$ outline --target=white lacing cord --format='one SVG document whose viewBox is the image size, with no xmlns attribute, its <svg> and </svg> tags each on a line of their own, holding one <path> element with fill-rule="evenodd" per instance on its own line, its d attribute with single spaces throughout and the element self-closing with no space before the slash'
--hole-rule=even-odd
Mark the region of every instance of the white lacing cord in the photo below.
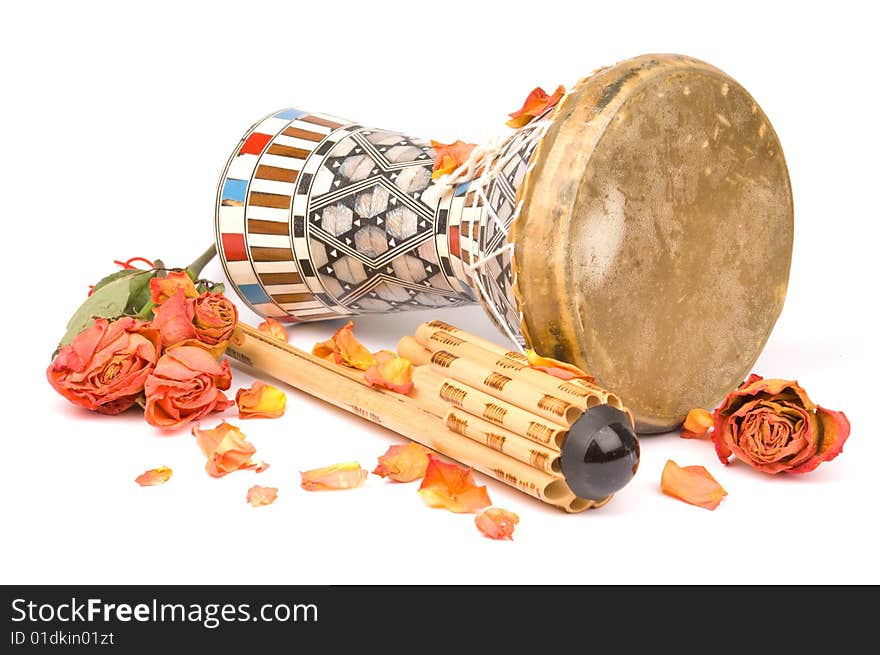
<svg viewBox="0 0 880 655">
<path fill-rule="evenodd" d="M 552 123 L 550 117 L 554 110 L 550 109 L 539 118 L 516 130 L 505 139 L 493 138 L 486 145 L 478 146 L 470 153 L 468 159 L 451 172 L 438 178 L 432 185 L 438 198 L 442 198 L 453 192 L 460 184 L 469 183 L 467 193 L 474 192 L 471 208 L 479 212 L 480 200 L 489 218 L 500 232 L 507 234 L 508 228 L 500 218 L 486 195 L 490 183 L 514 157 L 518 156 L 522 147 L 539 141 Z M 479 253 L 479 258 L 469 264 L 463 264 L 477 300 L 490 314 L 505 334 L 521 353 L 525 350 L 523 336 L 509 324 L 506 316 L 501 313 L 485 287 L 481 274 L 487 264 L 509 252 L 512 258 L 515 248 L 515 243 L 505 241 L 501 246 L 488 253 Z M 511 215 L 510 224 L 514 222 L 520 214 L 523 203 L 520 199 Z M 527 133 L 517 148 L 507 148 L 512 141 L 520 137 L 525 132 Z M 534 165 L 533 161 L 527 166 L 526 173 L 530 172 Z M 522 322 L 522 313 L 518 311 L 518 319 Z M 564 101 L 564 97 L 557 106 Z"/>
</svg>

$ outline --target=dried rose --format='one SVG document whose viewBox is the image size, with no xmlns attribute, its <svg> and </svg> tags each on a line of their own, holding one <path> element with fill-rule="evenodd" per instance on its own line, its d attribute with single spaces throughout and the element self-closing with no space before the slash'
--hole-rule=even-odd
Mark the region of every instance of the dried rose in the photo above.
<svg viewBox="0 0 880 655">
<path fill-rule="evenodd" d="M 365 371 L 375 364 L 374 356 L 354 337 L 354 323 L 350 321 L 345 325 L 338 329 L 330 339 L 316 344 L 313 348 L 312 354 L 332 362 Z"/>
<path fill-rule="evenodd" d="M 365 371 L 365 379 L 372 386 L 383 387 L 401 394 L 409 394 L 414 385 L 412 377 L 412 363 L 408 360 L 388 351 L 380 351 L 374 355 L 375 364 Z"/>
<path fill-rule="evenodd" d="M 285 343 L 288 343 L 288 335 L 286 330 L 282 324 L 276 320 L 270 317 L 265 320 L 258 325 L 258 331 L 270 337 Z"/>
<path fill-rule="evenodd" d="M 446 144 L 431 140 L 431 144 L 435 152 L 435 157 L 432 175 L 432 179 L 437 179 L 443 176 L 451 173 L 461 165 L 467 161 L 477 144 L 468 143 L 458 140 L 450 144 Z"/>
<path fill-rule="evenodd" d="M 236 394 L 235 401 L 238 408 L 239 418 L 277 418 L 283 416 L 286 406 L 286 396 L 280 389 L 260 381 L 254 381 L 250 388 L 240 388 Z"/>
<path fill-rule="evenodd" d="M 522 127 L 530 122 L 550 108 L 556 105 L 565 93 L 565 86 L 559 85 L 552 95 L 548 95 L 541 87 L 537 87 L 530 92 L 520 109 L 509 114 L 510 118 L 506 124 L 511 127 L 516 128 Z"/>
<path fill-rule="evenodd" d="M 714 421 L 712 415 L 708 411 L 698 408 L 690 410 L 682 426 L 680 437 L 690 439 L 709 439 L 709 431 L 712 426 Z"/>
<path fill-rule="evenodd" d="M 146 399 L 145 418 L 150 424 L 163 429 L 173 429 L 192 421 L 198 420 L 212 411 L 223 411 L 233 403 L 221 391 L 230 388 L 231 376 L 228 360 L 218 363 L 209 351 L 201 347 L 184 345 L 168 349 L 160 359 L 145 384 Z"/>
<path fill-rule="evenodd" d="M 471 513 L 491 505 L 486 486 L 477 486 L 473 478 L 472 469 L 445 462 L 433 455 L 429 455 L 429 461 L 424 478 L 418 492 L 425 503 L 432 507 L 444 508 L 457 513 Z"/>
<path fill-rule="evenodd" d="M 227 342 L 230 338 L 238 320 L 238 313 L 234 304 L 221 293 L 206 293 L 192 300 L 194 313 L 193 322 L 196 338 L 203 343 L 212 347 Z"/>
<path fill-rule="evenodd" d="M 668 460 L 663 470 L 661 478 L 661 490 L 666 494 L 693 505 L 713 510 L 718 506 L 727 493 L 703 466 L 690 466 L 680 467 L 673 460 Z"/>
<path fill-rule="evenodd" d="M 486 537 L 496 540 L 512 540 L 512 536 L 515 529 L 515 525 L 519 522 L 519 518 L 517 514 L 501 508 L 490 508 L 475 516 L 475 524 L 479 531 Z"/>
<path fill-rule="evenodd" d="M 235 471 L 252 469 L 259 473 L 269 467 L 262 461 L 251 459 L 257 450 L 252 444 L 246 441 L 246 437 L 237 427 L 222 421 L 216 428 L 203 430 L 197 426 L 192 429 L 192 433 L 204 455 L 207 457 L 206 470 L 213 477 L 220 477 Z"/>
<path fill-rule="evenodd" d="M 271 504 L 277 499 L 278 492 L 278 488 L 274 487 L 266 487 L 258 485 L 254 485 L 248 490 L 246 498 L 248 503 L 252 506 L 255 507 L 263 506 Z"/>
<path fill-rule="evenodd" d="M 142 474 L 135 478 L 135 482 L 141 486 L 154 486 L 163 484 L 169 480 L 173 473 L 172 469 L 165 466 L 152 469 L 146 471 Z"/>
<path fill-rule="evenodd" d="M 584 379 L 590 382 L 595 382 L 594 378 L 579 368 L 571 364 L 555 359 L 541 356 L 535 351 L 530 349 L 526 349 L 526 354 L 530 368 L 542 371 L 563 380 L 578 379 Z"/>
<path fill-rule="evenodd" d="M 169 271 L 165 277 L 152 277 L 149 282 L 151 299 L 156 305 L 160 305 L 166 301 L 177 292 L 178 289 L 182 290 L 185 298 L 197 298 L 199 294 L 190 276 L 184 271 Z"/>
<path fill-rule="evenodd" d="M 183 289 L 179 288 L 167 300 L 154 308 L 154 317 L 150 325 L 159 331 L 162 336 L 162 342 L 165 348 L 182 342 L 196 339 L 196 330 L 193 324 L 194 310 L 192 299 L 187 299 Z"/>
<path fill-rule="evenodd" d="M 117 414 L 131 407 L 143 391 L 145 382 L 153 370 L 160 353 L 160 336 L 155 329 L 130 317 L 123 317 L 113 322 L 100 318 L 74 337 L 71 343 L 61 348 L 46 372 L 48 381 L 57 392 L 76 405 L 105 414 Z"/>
<path fill-rule="evenodd" d="M 308 491 L 353 489 L 362 486 L 368 475 L 367 471 L 362 468 L 358 462 L 342 463 L 301 472 L 301 487 Z"/>
<path fill-rule="evenodd" d="M 403 445 L 396 445 L 390 446 L 386 453 L 378 458 L 378 464 L 372 473 L 383 478 L 387 477 L 397 482 L 410 482 L 424 477 L 429 461 L 429 456 L 432 451 L 418 443 L 412 442 Z"/>
<path fill-rule="evenodd" d="M 776 379 L 765 379 L 753 374 L 737 389 L 730 393 L 714 413 L 714 429 L 712 437 L 719 459 L 727 464 L 732 454 L 757 470 L 773 474 L 783 471 L 789 473 L 804 473 L 809 472 L 840 454 L 850 431 L 849 421 L 843 413 L 825 409 L 814 404 L 796 381 Z"/>
</svg>

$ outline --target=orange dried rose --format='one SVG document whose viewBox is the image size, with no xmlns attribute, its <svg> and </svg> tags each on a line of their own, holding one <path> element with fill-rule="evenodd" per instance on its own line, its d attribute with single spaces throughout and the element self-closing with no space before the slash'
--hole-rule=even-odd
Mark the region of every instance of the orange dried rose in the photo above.
<svg viewBox="0 0 880 655">
<path fill-rule="evenodd" d="M 286 395 L 280 389 L 260 381 L 254 381 L 250 388 L 242 388 L 237 391 L 235 399 L 239 414 L 239 418 L 245 419 L 250 418 L 277 418 L 283 416 L 286 406 Z"/>
<path fill-rule="evenodd" d="M 584 379 L 590 382 L 595 382 L 594 378 L 579 368 L 571 364 L 555 359 L 541 356 L 535 351 L 530 349 L 526 349 L 526 354 L 530 368 L 542 371 L 563 380 L 580 379 Z"/>
<path fill-rule="evenodd" d="M 476 144 L 468 143 L 458 140 L 450 144 L 446 144 L 432 140 L 431 144 L 435 152 L 435 157 L 432 175 L 432 179 L 437 179 L 443 176 L 451 173 L 467 160 L 476 146 Z"/>
<path fill-rule="evenodd" d="M 143 392 L 145 383 L 157 364 L 161 347 L 161 338 L 158 332 L 146 324 L 129 317 L 123 317 L 111 323 L 102 317 L 75 336 L 70 344 L 62 347 L 46 371 L 47 379 L 54 389 L 72 403 L 90 410 L 112 415 L 129 409 Z"/>
<path fill-rule="evenodd" d="M 231 376 L 228 360 L 218 362 L 205 347 L 182 345 L 168 349 L 158 362 L 155 368 L 146 380 L 144 389 L 146 396 L 145 418 L 150 424 L 163 429 L 173 429 L 200 419 L 209 413 L 226 409 L 233 403 L 221 391 L 230 388 Z"/>
<path fill-rule="evenodd" d="M 157 305 L 161 305 L 177 292 L 178 289 L 182 291 L 185 298 L 195 298 L 199 296 L 198 292 L 193 281 L 186 271 L 169 271 L 165 277 L 154 277 L 150 279 L 150 292 L 152 301 Z"/>
<path fill-rule="evenodd" d="M 432 451 L 418 443 L 411 442 L 404 445 L 394 445 L 389 447 L 385 454 L 379 457 L 377 467 L 373 470 L 373 474 L 399 482 L 410 482 L 424 477 L 429 461 L 429 457 Z"/>
<path fill-rule="evenodd" d="M 238 321 L 238 312 L 234 304 L 221 293 L 206 293 L 192 300 L 194 316 L 193 321 L 195 337 L 204 344 L 211 346 L 224 345 L 229 340 Z"/>
<path fill-rule="evenodd" d="M 189 340 L 196 340 L 196 330 L 193 324 L 194 314 L 194 308 L 192 300 L 185 297 L 185 291 L 179 287 L 167 300 L 154 308 L 154 317 L 150 325 L 161 333 L 163 346 L 168 347 Z"/>
<path fill-rule="evenodd" d="M 287 343 L 288 339 L 287 331 L 281 323 L 270 317 L 258 325 L 258 331 L 282 342 Z"/>
<path fill-rule="evenodd" d="M 680 467 L 672 460 L 668 460 L 663 470 L 661 478 L 661 488 L 664 493 L 690 504 L 712 510 L 718 506 L 727 493 L 703 466 L 690 466 Z"/>
<path fill-rule="evenodd" d="M 308 491 L 353 489 L 362 486 L 368 476 L 368 472 L 362 468 L 358 462 L 342 463 L 301 472 L 301 487 Z"/>
<path fill-rule="evenodd" d="M 424 478 L 419 488 L 418 492 L 425 503 L 432 507 L 444 508 L 457 513 L 471 513 L 491 505 L 486 486 L 476 486 L 473 478 L 472 469 L 444 462 L 434 455 L 429 455 L 429 461 Z"/>
<path fill-rule="evenodd" d="M 316 344 L 313 348 L 312 354 L 335 363 L 366 371 L 376 362 L 373 356 L 353 335 L 354 323 L 350 321 L 345 325 L 338 329 L 330 339 Z"/>
<path fill-rule="evenodd" d="M 152 469 L 146 471 L 142 474 L 135 478 L 135 482 L 141 486 L 154 486 L 163 484 L 171 478 L 173 472 L 171 468 L 164 466 Z"/>
<path fill-rule="evenodd" d="M 192 433 L 204 455 L 207 457 L 206 470 L 213 477 L 221 477 L 235 471 L 252 469 L 259 473 L 269 467 L 267 463 L 251 459 L 256 452 L 256 448 L 250 443 L 246 441 L 246 437 L 237 427 L 222 421 L 216 428 L 202 430 L 197 426 L 192 429 Z"/>
<path fill-rule="evenodd" d="M 682 426 L 681 437 L 688 439 L 709 439 L 708 433 L 713 424 L 713 417 L 708 411 L 698 408 L 690 410 Z"/>
<path fill-rule="evenodd" d="M 246 499 L 251 506 L 256 507 L 272 504 L 277 499 L 278 491 L 277 487 L 266 487 L 258 485 L 254 485 L 248 490 Z"/>
<path fill-rule="evenodd" d="M 732 455 L 765 473 L 806 473 L 814 470 L 823 462 L 832 460 L 839 455 L 850 432 L 850 424 L 844 413 L 816 406 L 795 380 L 765 379 L 753 373 L 739 388 L 730 393 L 714 413 L 714 428 L 712 436 L 718 458 L 727 465 Z"/>
<path fill-rule="evenodd" d="M 516 525 L 519 521 L 518 515 L 505 509 L 497 508 L 490 508 L 475 516 L 475 523 L 479 531 L 486 537 L 497 540 L 512 540 L 512 536 Z"/>
<path fill-rule="evenodd" d="M 412 368 L 411 362 L 407 359 L 399 357 L 388 351 L 379 351 L 374 357 L 376 363 L 365 371 L 365 379 L 372 386 L 383 387 L 402 394 L 408 394 L 413 389 Z"/>
<path fill-rule="evenodd" d="M 530 122 L 550 108 L 556 105 L 565 93 L 565 86 L 559 85 L 552 95 L 548 95 L 541 87 L 537 87 L 531 91 L 524 102 L 522 107 L 516 111 L 509 114 L 510 118 L 506 124 L 513 128 L 517 128 L 522 127 Z"/>
</svg>

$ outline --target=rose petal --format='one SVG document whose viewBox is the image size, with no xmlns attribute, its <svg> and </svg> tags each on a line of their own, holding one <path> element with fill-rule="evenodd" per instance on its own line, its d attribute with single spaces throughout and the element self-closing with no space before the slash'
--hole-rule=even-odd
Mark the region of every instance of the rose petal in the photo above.
<svg viewBox="0 0 880 655">
<path fill-rule="evenodd" d="M 713 418 L 711 413 L 704 409 L 698 408 L 690 410 L 682 426 L 681 437 L 688 439 L 709 439 L 708 433 L 713 424 Z"/>
<path fill-rule="evenodd" d="M 373 474 L 399 482 L 410 482 L 424 477 L 429 461 L 429 457 L 432 451 L 418 443 L 411 442 L 404 445 L 396 445 L 390 446 L 386 453 L 378 458 L 378 466 L 373 470 Z"/>
<path fill-rule="evenodd" d="M 818 420 L 821 437 L 819 448 L 815 456 L 803 464 L 795 468 L 790 468 L 787 472 L 800 474 L 812 471 L 823 462 L 832 460 L 842 452 L 843 446 L 850 433 L 850 422 L 843 412 L 831 410 L 818 406 L 816 416 Z"/>
<path fill-rule="evenodd" d="M 412 363 L 407 359 L 398 357 L 388 358 L 383 357 L 383 362 L 373 365 L 365 371 L 365 380 L 372 386 L 383 387 L 401 394 L 407 394 L 411 392 L 414 386 L 412 375 Z"/>
<path fill-rule="evenodd" d="M 164 466 L 152 469 L 146 471 L 142 474 L 135 478 L 135 482 L 141 486 L 153 486 L 163 484 L 171 478 L 173 472 L 171 468 Z"/>
<path fill-rule="evenodd" d="M 550 108 L 556 105 L 565 93 L 565 86 L 559 85 L 552 95 L 548 95 L 541 87 L 537 87 L 530 92 L 520 109 L 509 114 L 510 118 L 506 124 L 511 127 L 516 128 L 522 127 L 530 122 Z"/>
<path fill-rule="evenodd" d="M 196 330 L 193 324 L 194 312 L 193 299 L 186 299 L 183 288 L 178 288 L 166 301 L 154 308 L 154 317 L 150 325 L 161 333 L 163 346 L 168 347 L 186 340 L 196 339 Z"/>
<path fill-rule="evenodd" d="M 530 349 L 526 349 L 526 355 L 528 359 L 530 367 L 547 373 L 562 380 L 568 380 L 577 378 L 586 380 L 593 383 L 595 379 L 579 368 L 571 364 L 551 358 L 541 356 L 535 351 Z"/>
<path fill-rule="evenodd" d="M 250 418 L 279 418 L 285 413 L 286 403 L 286 395 L 280 389 L 260 381 L 254 381 L 250 388 L 240 388 L 236 394 L 235 400 L 238 408 L 239 418 L 245 419 Z"/>
<path fill-rule="evenodd" d="M 246 441 L 246 437 L 237 427 L 223 421 L 215 429 L 201 430 L 197 426 L 192 429 L 192 433 L 204 455 L 207 457 L 206 470 L 212 477 L 221 477 L 229 473 L 239 470 L 254 469 L 257 473 L 265 470 L 269 466 L 258 460 L 252 460 L 252 456 L 256 453 L 256 448 L 250 443 Z"/>
<path fill-rule="evenodd" d="M 354 324 L 350 320 L 346 325 L 336 331 L 331 339 L 317 344 L 313 347 L 312 354 L 339 364 L 365 371 L 375 364 L 374 356 L 353 336 Z"/>
<path fill-rule="evenodd" d="M 498 540 L 512 540 L 512 536 L 516 525 L 519 521 L 518 515 L 505 509 L 497 508 L 490 508 L 475 516 L 475 522 L 476 526 L 483 535 L 491 539 Z"/>
<path fill-rule="evenodd" d="M 446 463 L 433 455 L 429 455 L 429 461 L 424 478 L 418 491 L 424 502 L 431 507 L 444 508 L 457 513 L 471 513 L 491 505 L 486 486 L 477 486 L 473 478 L 472 469 L 461 467 L 455 464 Z"/>
<path fill-rule="evenodd" d="M 432 179 L 437 179 L 443 176 L 451 173 L 462 164 L 467 161 L 477 144 L 467 143 L 457 139 L 454 143 L 446 144 L 431 140 L 431 145 L 435 152 L 435 157 L 432 175 Z"/>
<path fill-rule="evenodd" d="M 258 325 L 258 331 L 268 336 L 284 343 L 288 343 L 288 335 L 286 330 L 282 324 L 273 318 L 269 317 Z"/>
<path fill-rule="evenodd" d="M 266 487 L 258 485 L 254 485 L 248 490 L 246 499 L 251 506 L 256 507 L 272 504 L 277 499 L 278 491 L 277 487 Z"/>
<path fill-rule="evenodd" d="M 185 298 L 197 298 L 199 294 L 190 276 L 184 271 L 170 271 L 163 277 L 152 277 L 149 282 L 151 298 L 156 305 L 160 305 L 177 293 L 178 289 L 182 291 Z"/>
<path fill-rule="evenodd" d="M 353 489 L 362 486 L 368 476 L 368 472 L 362 468 L 358 462 L 342 463 L 301 472 L 301 487 L 308 491 Z"/>
<path fill-rule="evenodd" d="M 692 466 L 680 467 L 673 460 L 668 460 L 663 470 L 661 480 L 661 488 L 664 493 L 690 504 L 712 510 L 718 506 L 727 493 L 703 466 Z"/>
</svg>

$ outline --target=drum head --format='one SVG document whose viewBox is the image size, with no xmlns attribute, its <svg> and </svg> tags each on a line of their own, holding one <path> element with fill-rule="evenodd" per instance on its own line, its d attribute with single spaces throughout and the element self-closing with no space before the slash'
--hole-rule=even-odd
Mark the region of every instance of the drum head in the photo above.
<svg viewBox="0 0 880 655">
<path fill-rule="evenodd" d="M 793 230 L 792 195 L 782 149 L 770 122 L 748 92 L 729 76 L 702 62 L 676 55 L 649 55 L 623 62 L 581 81 L 558 107 L 549 130 L 533 155 L 533 167 L 518 194 L 524 206 L 508 237 L 516 244 L 513 261 L 514 287 L 526 339 L 539 353 L 576 363 L 591 372 L 600 384 L 619 394 L 635 416 L 641 433 L 674 429 L 692 407 L 711 408 L 746 377 L 764 345 L 783 306 L 790 265 Z"/>
</svg>

